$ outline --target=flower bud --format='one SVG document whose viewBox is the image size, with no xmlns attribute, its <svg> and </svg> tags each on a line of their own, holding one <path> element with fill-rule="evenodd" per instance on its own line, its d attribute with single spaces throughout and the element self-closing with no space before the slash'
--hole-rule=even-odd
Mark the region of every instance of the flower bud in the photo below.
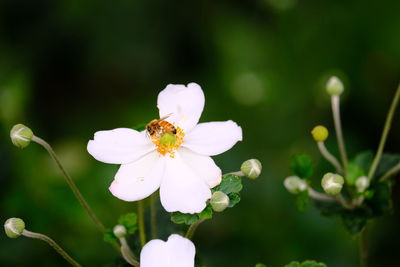
<svg viewBox="0 0 400 267">
<path fill-rule="evenodd" d="M 20 236 L 24 230 L 25 228 L 25 224 L 23 220 L 19 218 L 10 218 L 5 222 L 4 226 L 6 235 L 10 238 L 16 238 Z"/>
<path fill-rule="evenodd" d="M 286 178 L 285 177 L 284 184 L 285 188 L 291 193 L 293 194 L 297 194 L 306 190 L 307 190 L 307 183 L 302 179 L 297 176 L 290 176 Z"/>
<path fill-rule="evenodd" d="M 261 174 L 262 166 L 261 162 L 257 159 L 249 159 L 242 163 L 241 168 L 241 172 L 247 177 L 251 179 L 255 179 Z"/>
<path fill-rule="evenodd" d="M 229 198 L 224 192 L 220 191 L 215 191 L 217 192 L 214 192 L 210 200 L 210 203 L 214 211 L 219 212 L 221 212 L 227 208 L 229 204 L 230 199 Z"/>
<path fill-rule="evenodd" d="M 30 143 L 33 136 L 33 133 L 31 129 L 26 126 L 22 124 L 17 124 L 11 129 L 10 134 L 11 139 L 13 144 L 19 148 L 23 148 L 27 147 Z"/>
<path fill-rule="evenodd" d="M 344 178 L 338 174 L 328 173 L 324 175 L 322 179 L 321 184 L 323 188 L 326 193 L 332 195 L 336 195 L 340 193 L 342 189 L 344 182 Z"/>
<path fill-rule="evenodd" d="M 355 187 L 356 185 L 357 192 L 361 193 L 363 192 L 369 187 L 370 183 L 369 179 L 365 176 L 364 176 L 357 178 L 357 179 L 355 183 Z"/>
<path fill-rule="evenodd" d="M 338 77 L 334 76 L 332 76 L 328 81 L 326 85 L 326 91 L 332 96 L 339 95 L 343 93 L 344 89 L 344 87 L 342 82 Z"/>
<path fill-rule="evenodd" d="M 175 144 L 176 140 L 176 136 L 173 134 L 166 132 L 165 133 L 164 132 L 160 138 L 161 145 L 162 144 L 166 146 L 170 146 Z"/>
<path fill-rule="evenodd" d="M 314 127 L 312 131 L 311 132 L 313 139 L 317 142 L 324 142 L 328 137 L 329 133 L 326 127 L 322 126 L 323 125 L 319 125 L 315 127 Z"/>
<path fill-rule="evenodd" d="M 113 231 L 114 235 L 118 238 L 122 238 L 126 236 L 127 232 L 126 228 L 124 227 L 126 226 L 120 225 L 116 225 L 113 229 Z"/>
</svg>

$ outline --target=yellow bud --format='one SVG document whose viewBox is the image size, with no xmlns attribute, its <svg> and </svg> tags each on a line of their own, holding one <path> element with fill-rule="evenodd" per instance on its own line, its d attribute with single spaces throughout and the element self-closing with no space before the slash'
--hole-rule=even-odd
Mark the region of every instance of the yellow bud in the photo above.
<svg viewBox="0 0 400 267">
<path fill-rule="evenodd" d="M 314 127 L 312 131 L 311 132 L 312 135 L 314 140 L 317 142 L 323 142 L 328 138 L 329 134 L 329 133 L 326 127 L 322 126 L 323 125 L 319 125 L 315 127 Z"/>
</svg>

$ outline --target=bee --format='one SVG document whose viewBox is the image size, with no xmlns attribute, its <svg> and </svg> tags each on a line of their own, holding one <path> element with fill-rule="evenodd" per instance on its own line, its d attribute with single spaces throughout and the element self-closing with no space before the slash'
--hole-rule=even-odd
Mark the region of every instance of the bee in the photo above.
<svg viewBox="0 0 400 267">
<path fill-rule="evenodd" d="M 157 134 L 160 134 L 164 132 L 170 133 L 175 135 L 177 132 L 177 131 L 174 125 L 166 121 L 166 119 L 172 114 L 167 114 L 169 115 L 164 116 L 159 119 L 152 120 L 148 125 L 147 123 L 146 129 L 149 136 L 153 136 Z"/>
</svg>

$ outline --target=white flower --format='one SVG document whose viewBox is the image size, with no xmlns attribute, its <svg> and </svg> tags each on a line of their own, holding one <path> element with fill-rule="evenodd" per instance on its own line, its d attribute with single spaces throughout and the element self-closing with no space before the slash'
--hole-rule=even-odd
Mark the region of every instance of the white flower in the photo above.
<svg viewBox="0 0 400 267">
<path fill-rule="evenodd" d="M 188 239 L 176 234 L 172 234 L 166 242 L 158 239 L 155 239 L 148 242 L 143 248 L 140 255 L 140 267 L 158 267 L 160 266 L 165 267 L 194 267 L 195 248 L 194 244 Z"/>
<path fill-rule="evenodd" d="M 210 156 L 217 155 L 229 150 L 237 142 L 242 140 L 242 129 L 233 121 L 198 123 L 200 117 L 203 110 L 205 101 L 203 92 L 200 86 L 191 82 L 187 87 L 183 85 L 168 85 L 158 96 L 159 117 L 170 116 L 165 120 L 174 125 L 177 131 L 173 142 L 160 141 L 161 135 L 150 136 L 146 131 L 139 132 L 128 128 L 120 128 L 112 130 L 96 132 L 93 140 L 89 141 L 87 148 L 89 153 L 96 159 L 103 162 L 113 164 L 121 164 L 109 189 L 114 196 L 126 201 L 137 201 L 147 197 L 160 188 L 160 197 L 162 205 L 168 212 L 197 213 L 204 209 L 207 201 L 211 196 L 210 189 L 221 183 L 221 170 L 214 162 Z"/>
</svg>

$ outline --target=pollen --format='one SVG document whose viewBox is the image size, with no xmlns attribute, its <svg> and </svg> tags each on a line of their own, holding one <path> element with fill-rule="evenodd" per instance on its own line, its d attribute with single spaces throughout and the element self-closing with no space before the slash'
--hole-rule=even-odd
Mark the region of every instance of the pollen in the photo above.
<svg viewBox="0 0 400 267">
<path fill-rule="evenodd" d="M 151 137 L 153 143 L 157 147 L 157 151 L 163 156 L 167 155 L 168 154 L 173 159 L 175 155 L 175 151 L 180 147 L 184 140 L 184 133 L 182 129 L 178 127 L 174 127 L 176 128 L 176 134 L 168 133 L 170 132 L 163 131 L 152 136 Z"/>
</svg>

